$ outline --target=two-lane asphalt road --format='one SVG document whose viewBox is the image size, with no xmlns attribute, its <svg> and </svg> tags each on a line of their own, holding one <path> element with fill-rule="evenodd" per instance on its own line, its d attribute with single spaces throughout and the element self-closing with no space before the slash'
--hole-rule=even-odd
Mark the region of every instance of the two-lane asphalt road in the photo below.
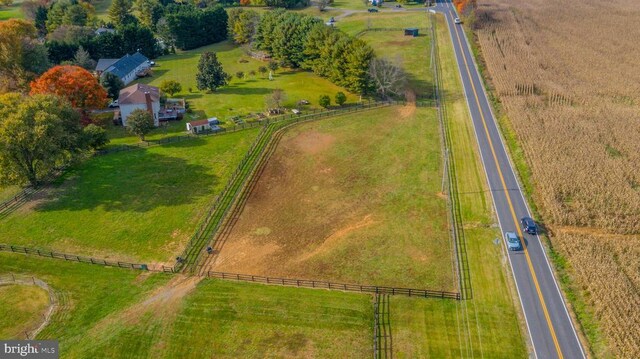
<svg viewBox="0 0 640 359">
<path fill-rule="evenodd" d="M 548 261 L 547 256 L 538 236 L 524 233 L 521 228 L 520 219 L 531 214 L 521 190 L 494 117 L 462 26 L 453 22 L 457 15 L 450 0 L 438 0 L 436 10 L 444 14 L 451 36 L 457 62 L 486 175 L 492 195 L 496 213 L 503 233 L 509 231 L 516 232 L 523 241 L 524 250 L 520 251 L 508 251 L 508 256 L 517 288 L 534 352 L 536 358 L 584 358 L 585 355 Z"/>
</svg>

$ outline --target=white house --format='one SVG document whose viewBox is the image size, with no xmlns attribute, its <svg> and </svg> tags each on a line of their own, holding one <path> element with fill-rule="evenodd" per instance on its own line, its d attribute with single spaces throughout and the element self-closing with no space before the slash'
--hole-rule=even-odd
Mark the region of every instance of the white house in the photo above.
<svg viewBox="0 0 640 359">
<path fill-rule="evenodd" d="M 151 63 L 148 58 L 138 52 L 132 55 L 127 54 L 113 63 L 111 59 L 99 59 L 98 64 L 104 67 L 105 63 L 109 65 L 105 68 L 96 68 L 96 71 L 101 73 L 101 76 L 107 73 L 112 73 L 119 77 L 125 85 L 127 85 L 136 79 L 137 75 L 150 67 Z"/>
<path fill-rule="evenodd" d="M 196 134 L 202 132 L 207 132 L 211 131 L 216 132 L 223 130 L 219 127 L 220 121 L 215 117 L 213 117 L 208 119 L 188 122 L 186 125 L 187 131 Z"/>
<path fill-rule="evenodd" d="M 132 112 L 137 109 L 140 109 L 148 111 L 152 114 L 155 127 L 159 126 L 160 100 L 160 90 L 156 87 L 151 86 L 138 83 L 123 89 L 120 92 L 118 100 L 119 108 L 123 126 L 126 126 L 127 119 Z"/>
</svg>

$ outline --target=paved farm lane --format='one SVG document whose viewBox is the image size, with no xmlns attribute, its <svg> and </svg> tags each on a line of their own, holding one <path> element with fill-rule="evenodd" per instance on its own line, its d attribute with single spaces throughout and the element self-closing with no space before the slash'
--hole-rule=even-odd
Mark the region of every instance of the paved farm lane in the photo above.
<svg viewBox="0 0 640 359">
<path fill-rule="evenodd" d="M 502 232 L 511 231 L 518 233 L 524 240 L 524 251 L 509 252 L 508 255 L 533 347 L 536 358 L 584 358 L 585 355 L 551 269 L 549 262 L 539 237 L 523 233 L 519 224 L 520 218 L 531 215 L 517 180 L 488 101 L 462 26 L 454 23 L 456 12 L 449 0 L 438 0 L 436 10 L 444 14 L 450 32 L 464 90 L 475 131 L 486 175 L 492 194 L 494 204 Z"/>
</svg>

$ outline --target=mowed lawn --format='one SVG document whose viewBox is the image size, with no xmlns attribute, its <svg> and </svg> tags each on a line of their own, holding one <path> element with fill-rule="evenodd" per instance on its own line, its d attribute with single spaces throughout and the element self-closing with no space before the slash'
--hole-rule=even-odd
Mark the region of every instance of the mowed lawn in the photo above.
<svg viewBox="0 0 640 359">
<path fill-rule="evenodd" d="M 14 0 L 12 4 L 8 6 L 0 6 L 0 21 L 6 20 L 14 18 L 19 19 L 23 19 L 24 17 L 21 7 L 23 0 Z"/>
<path fill-rule="evenodd" d="M 213 269 L 221 271 L 402 287 L 454 290 L 451 248 L 447 222 L 446 201 L 441 195 L 442 165 L 438 124 L 434 109 L 394 106 L 303 124 L 292 128 L 285 133 L 248 200 L 239 220 L 223 246 Z"/>
<path fill-rule="evenodd" d="M 365 358 L 371 356 L 373 315 L 371 296 L 333 291 L 305 289 L 211 280 L 168 275 L 105 267 L 0 252 L 0 274 L 13 273 L 32 275 L 45 281 L 57 292 L 61 302 L 60 308 L 53 316 L 51 322 L 37 338 L 60 340 L 61 357 L 68 358 L 102 357 L 107 358 L 200 358 L 218 357 L 239 358 L 288 357 L 308 357 L 323 358 L 336 357 Z"/>
<path fill-rule="evenodd" d="M 89 328 L 107 316 L 129 306 L 151 290 L 167 282 L 170 277 L 160 274 L 151 274 L 144 272 L 104 267 L 22 255 L 2 252 L 0 256 L 0 276 L 11 273 L 35 277 L 47 283 L 56 293 L 59 303 L 58 309 L 52 316 L 50 322 L 37 337 L 41 339 L 55 339 L 60 340 L 63 356 L 69 348 L 83 340 Z M 0 319 L 0 328 L 6 328 L 11 324 L 15 325 L 14 317 L 2 315 Z M 7 301 L 3 295 L 0 300 Z M 4 340 L 12 337 L 3 336 Z M 17 304 L 24 305 L 24 301 Z"/>
<path fill-rule="evenodd" d="M 418 300 L 410 298 L 392 297 L 390 303 L 391 322 L 394 344 L 394 356 L 398 358 L 413 358 L 417 357 L 438 358 L 482 357 L 487 358 L 526 358 L 528 354 L 525 342 L 526 328 L 518 319 L 519 304 L 502 241 L 494 242 L 501 234 L 496 225 L 492 212 L 492 203 L 477 150 L 476 141 L 462 89 L 449 34 L 443 19 L 438 17 L 438 43 L 442 65 L 443 89 L 446 93 L 447 117 L 452 144 L 451 150 L 458 181 L 459 200 L 466 242 L 473 298 L 459 302 L 436 300 Z"/>
<path fill-rule="evenodd" d="M 43 320 L 43 316 L 49 304 L 49 299 L 47 291 L 36 286 L 15 284 L 17 285 L 4 285 L 0 286 L 0 338 L 6 339 L 15 338 L 26 339 L 26 333 L 38 327 Z"/>
<path fill-rule="evenodd" d="M 181 250 L 202 218 L 208 206 L 222 189 L 258 133 L 258 128 L 220 136 L 200 138 L 173 144 L 95 157 L 66 173 L 60 182 L 0 221 L 0 235 L 2 242 L 54 250 L 69 253 L 140 262 L 166 262 L 173 265 L 173 259 Z"/>
<path fill-rule="evenodd" d="M 409 83 L 409 88 L 420 98 L 433 98 L 433 71 L 431 67 L 431 38 L 429 29 L 430 21 L 425 13 L 390 13 L 368 14 L 356 13 L 339 20 L 336 26 L 340 29 L 353 35 L 358 34 L 360 39 L 366 41 L 374 50 L 377 57 L 384 58 L 398 64 L 406 71 Z M 419 37 L 404 36 L 403 27 L 419 27 Z M 386 29 L 383 31 L 365 31 L 368 27 L 376 29 Z"/>
<path fill-rule="evenodd" d="M 177 303 L 169 303 L 173 313 L 167 313 L 165 308 L 140 312 L 136 320 L 123 323 L 116 322 L 86 337 L 80 351 L 72 350 L 72 357 L 102 355 L 106 357 L 159 358 L 251 358 L 280 357 L 329 358 L 341 357 L 358 358 L 371 357 L 373 310 L 370 296 L 322 290 L 304 289 L 210 280 L 203 280 Z M 109 333 L 106 337 L 101 332 Z"/>
<path fill-rule="evenodd" d="M 217 117 L 223 121 L 229 121 L 232 116 L 265 111 L 267 106 L 265 101 L 266 97 L 276 88 L 284 90 L 287 98 L 283 106 L 292 107 L 301 99 L 305 99 L 311 102 L 310 107 L 319 108 L 318 99 L 320 95 L 330 95 L 333 99 L 336 93 L 341 91 L 348 95 L 348 103 L 357 101 L 358 97 L 324 79 L 317 76 L 310 72 L 288 69 L 279 69 L 273 75 L 273 81 L 268 80 L 268 73 L 263 75 L 258 72 L 259 66 L 266 66 L 267 62 L 256 60 L 245 54 L 243 49 L 229 41 L 161 57 L 155 60 L 158 66 L 154 68 L 154 75 L 141 81 L 158 87 L 164 80 L 174 80 L 180 82 L 183 89 L 181 93 L 172 96 L 186 98 L 195 112 L 194 116 L 186 115 L 187 120 L 194 118 Z M 225 71 L 234 76 L 229 85 L 222 87 L 211 93 L 198 90 L 196 84 L 197 65 L 201 54 L 206 51 L 215 52 Z M 248 77 L 240 80 L 234 75 L 239 71 L 243 71 Z M 257 74 L 253 76 L 248 75 L 253 69 Z"/>
</svg>

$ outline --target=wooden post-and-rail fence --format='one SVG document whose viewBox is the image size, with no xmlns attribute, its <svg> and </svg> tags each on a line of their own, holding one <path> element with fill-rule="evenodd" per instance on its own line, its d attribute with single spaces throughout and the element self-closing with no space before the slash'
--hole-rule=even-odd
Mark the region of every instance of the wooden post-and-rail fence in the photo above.
<svg viewBox="0 0 640 359">
<path fill-rule="evenodd" d="M 208 271 L 201 275 L 209 278 L 277 285 L 310 288 L 346 291 L 353 292 L 394 295 L 403 295 L 413 297 L 435 298 L 461 300 L 460 293 L 425 289 L 408 288 L 355 284 L 337 283 L 317 280 L 284 278 L 221 272 Z M 0 244 L 0 251 L 4 251 L 23 254 L 36 255 L 43 257 L 96 265 L 116 267 L 130 269 L 166 273 L 175 273 L 172 267 L 162 265 L 153 267 L 143 264 L 92 258 L 82 256 L 6 244 Z"/>
</svg>

